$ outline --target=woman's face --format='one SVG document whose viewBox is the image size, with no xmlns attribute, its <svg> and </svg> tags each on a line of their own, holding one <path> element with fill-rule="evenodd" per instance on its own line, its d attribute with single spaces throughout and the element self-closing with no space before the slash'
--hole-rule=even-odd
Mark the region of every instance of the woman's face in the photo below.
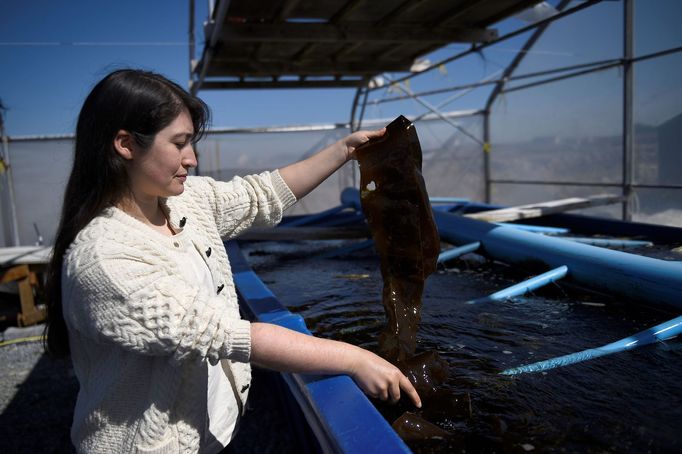
<svg viewBox="0 0 682 454">
<path fill-rule="evenodd" d="M 184 190 L 184 183 L 190 168 L 196 167 L 197 163 L 191 140 L 194 134 L 193 124 L 188 110 L 184 110 L 168 126 L 158 132 L 149 150 L 140 150 L 136 152 L 128 167 L 129 179 L 133 193 L 138 198 L 168 197 L 181 194 Z"/>
</svg>

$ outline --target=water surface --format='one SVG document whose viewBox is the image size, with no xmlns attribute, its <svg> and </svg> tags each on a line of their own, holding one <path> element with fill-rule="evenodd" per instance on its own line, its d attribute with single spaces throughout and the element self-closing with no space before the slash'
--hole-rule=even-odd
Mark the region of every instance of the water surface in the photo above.
<svg viewBox="0 0 682 454">
<path fill-rule="evenodd" d="M 408 443 L 415 452 L 526 452 L 530 451 L 601 452 L 679 452 L 682 423 L 682 350 L 678 339 L 542 373 L 510 377 L 498 375 L 504 369 L 609 343 L 678 316 L 557 284 L 529 296 L 503 302 L 469 305 L 464 302 L 486 295 L 529 276 L 471 253 L 429 277 L 425 287 L 417 351 L 436 349 L 448 363 L 450 376 L 437 399 L 425 403 L 421 416 L 454 434 L 451 439 Z M 384 321 L 381 293 L 382 285 L 378 256 L 370 249 L 342 258 L 321 258 L 322 254 L 346 242 L 300 242 L 292 243 L 253 243 L 242 246 L 254 269 L 283 304 L 304 317 L 310 330 L 319 336 L 346 341 L 376 351 L 377 338 Z M 410 407 L 404 404 L 392 405 L 374 401 L 389 423 Z"/>
</svg>

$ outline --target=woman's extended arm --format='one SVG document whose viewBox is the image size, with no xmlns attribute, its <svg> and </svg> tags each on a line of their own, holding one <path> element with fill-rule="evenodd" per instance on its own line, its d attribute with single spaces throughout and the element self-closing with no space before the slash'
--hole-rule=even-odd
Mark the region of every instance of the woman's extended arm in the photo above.
<svg viewBox="0 0 682 454">
<path fill-rule="evenodd" d="M 365 393 L 373 397 L 395 402 L 399 401 L 401 388 L 406 393 L 417 407 L 421 407 L 421 402 L 417 392 L 410 381 L 395 366 L 367 350 L 342 342 L 314 337 L 268 323 L 251 323 L 251 363 L 278 371 L 320 374 L 349 374 Z"/>
<path fill-rule="evenodd" d="M 385 128 L 375 131 L 358 131 L 337 142 L 308 158 L 279 169 L 280 174 L 298 200 L 306 195 L 344 164 L 353 157 L 354 149 L 373 138 L 382 136 L 385 132 Z"/>
</svg>

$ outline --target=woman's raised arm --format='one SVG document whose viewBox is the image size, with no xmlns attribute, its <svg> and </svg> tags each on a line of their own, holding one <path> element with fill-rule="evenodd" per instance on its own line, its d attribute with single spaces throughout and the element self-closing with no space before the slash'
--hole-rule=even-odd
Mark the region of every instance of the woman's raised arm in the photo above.
<svg viewBox="0 0 682 454">
<path fill-rule="evenodd" d="M 382 136 L 385 132 L 385 128 L 374 131 L 358 131 L 340 140 L 310 157 L 279 169 L 280 174 L 298 200 L 316 187 L 349 160 L 353 158 L 355 149 L 373 138 Z"/>
</svg>

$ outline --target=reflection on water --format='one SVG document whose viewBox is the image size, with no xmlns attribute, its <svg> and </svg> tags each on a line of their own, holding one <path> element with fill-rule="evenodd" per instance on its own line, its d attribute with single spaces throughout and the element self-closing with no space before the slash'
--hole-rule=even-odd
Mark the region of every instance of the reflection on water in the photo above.
<svg viewBox="0 0 682 454">
<path fill-rule="evenodd" d="M 455 263 L 456 268 L 437 272 L 426 281 L 417 351 L 436 350 L 449 366 L 449 379 L 436 396 L 426 401 L 423 409 L 414 413 L 452 435 L 425 442 L 407 441 L 414 452 L 515 452 L 561 450 L 572 452 L 678 452 L 682 447 L 680 439 L 682 380 L 682 350 L 676 340 L 537 374 L 510 377 L 497 375 L 504 369 L 612 342 L 676 316 L 553 285 L 529 297 L 481 305 L 467 305 L 463 302 L 482 296 L 527 277 L 497 263 L 485 263 L 473 256 Z M 316 258 L 319 253 L 338 244 L 329 242 L 287 244 L 263 243 L 244 244 L 244 251 L 256 271 L 282 302 L 304 317 L 309 328 L 319 336 L 346 341 L 376 351 L 378 335 L 385 321 L 381 300 L 382 283 L 377 256 L 370 250 L 348 257 L 332 259 Z M 415 411 L 410 405 L 374 402 L 390 424 L 406 410 Z"/>
</svg>

